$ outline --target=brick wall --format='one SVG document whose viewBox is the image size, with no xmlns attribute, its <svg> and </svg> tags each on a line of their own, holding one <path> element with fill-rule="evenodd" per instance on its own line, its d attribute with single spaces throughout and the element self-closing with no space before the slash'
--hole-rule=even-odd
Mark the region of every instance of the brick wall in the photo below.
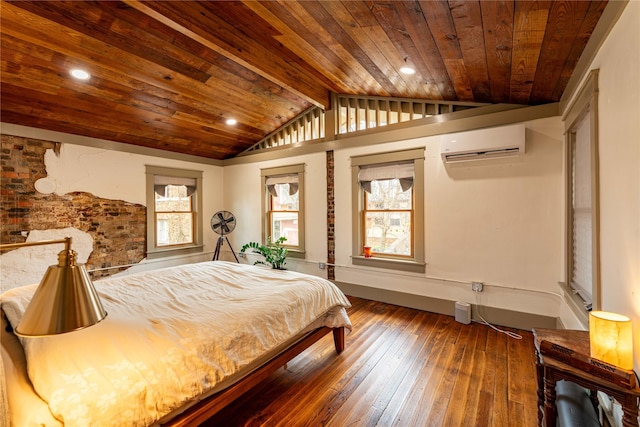
<svg viewBox="0 0 640 427">
<path fill-rule="evenodd" d="M 51 149 L 58 153 L 60 147 L 58 143 L 1 134 L 1 174 L 0 218 L 2 227 L 0 231 L 0 242 L 5 243 L 23 242 L 27 239 L 21 235 L 21 231 L 57 229 L 68 227 L 73 227 L 91 235 L 94 240 L 94 249 L 86 264 L 88 270 L 128 264 L 138 263 L 145 257 L 146 247 L 146 208 L 142 205 L 116 200 L 100 198 L 88 193 L 75 192 L 59 196 L 55 194 L 43 194 L 36 191 L 34 185 L 37 180 L 47 176 L 44 163 L 45 150 Z M 92 279 L 116 273 L 118 269 L 92 272 Z"/>
<path fill-rule="evenodd" d="M 334 151 L 326 151 L 326 158 L 327 196 L 327 249 L 328 247 L 327 260 L 328 264 L 335 264 L 335 215 L 334 172 Z M 335 280 L 335 267 L 332 265 L 328 265 L 327 276 L 329 280 Z"/>
</svg>

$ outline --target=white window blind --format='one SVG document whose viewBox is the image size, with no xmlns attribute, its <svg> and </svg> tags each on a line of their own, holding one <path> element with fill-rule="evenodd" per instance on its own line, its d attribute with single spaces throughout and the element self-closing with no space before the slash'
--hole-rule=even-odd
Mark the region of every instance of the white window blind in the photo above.
<svg viewBox="0 0 640 427">
<path fill-rule="evenodd" d="M 361 166 L 358 175 L 358 180 L 364 191 L 371 193 L 371 181 L 381 180 L 399 179 L 402 190 L 406 191 L 413 186 L 414 176 L 414 166 L 413 162 L 399 162 L 397 163 L 380 164 Z"/>
<path fill-rule="evenodd" d="M 289 184 L 289 195 L 293 195 L 297 193 L 299 188 L 299 181 L 298 174 L 287 174 L 289 175 L 271 176 L 267 177 L 265 183 L 270 194 L 274 197 L 278 197 L 277 189 L 276 184 Z"/>
<path fill-rule="evenodd" d="M 592 301 L 592 260 L 593 246 L 592 242 L 593 222 L 591 142 L 589 120 L 589 114 L 577 125 L 572 150 L 572 246 L 573 250 L 572 254 L 573 264 L 571 286 L 589 306 Z"/>
<path fill-rule="evenodd" d="M 187 189 L 187 195 L 190 196 L 195 192 L 196 188 L 196 178 L 155 175 L 154 178 L 154 191 L 160 196 L 165 196 L 165 190 L 168 185 L 176 186 L 180 186 L 184 185 Z"/>
</svg>

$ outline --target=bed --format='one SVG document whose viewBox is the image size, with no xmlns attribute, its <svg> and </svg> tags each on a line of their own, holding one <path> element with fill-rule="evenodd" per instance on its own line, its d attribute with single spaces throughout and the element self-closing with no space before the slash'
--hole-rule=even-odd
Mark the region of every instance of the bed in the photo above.
<svg viewBox="0 0 640 427">
<path fill-rule="evenodd" d="M 346 310 L 351 304 L 337 287 L 325 279 L 300 273 L 219 261 L 211 261 L 104 279 L 94 282 L 108 316 L 105 320 L 89 328 L 71 333 L 40 338 L 18 338 L 11 331 L 11 327 L 17 325 L 36 287 L 32 285 L 6 290 L 0 297 L 3 315 L 1 346 L 4 390 L 0 395 L 0 408 L 8 407 L 4 420 L 11 419 L 11 425 L 78 425 L 107 426 L 194 425 L 205 420 L 326 334 L 333 332 L 337 352 L 343 351 L 345 330 L 352 329 Z M 4 395 L 8 404 L 2 405 Z"/>
</svg>

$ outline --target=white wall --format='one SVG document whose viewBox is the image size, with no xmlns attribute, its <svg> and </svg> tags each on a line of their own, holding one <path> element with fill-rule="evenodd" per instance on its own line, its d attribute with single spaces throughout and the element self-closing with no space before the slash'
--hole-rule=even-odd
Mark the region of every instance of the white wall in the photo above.
<svg viewBox="0 0 640 427">
<path fill-rule="evenodd" d="M 600 49 L 589 69 L 599 69 L 599 146 L 601 273 L 602 283 L 602 309 L 623 314 L 633 319 L 634 328 L 635 371 L 640 373 L 640 1 L 630 1 L 619 20 Z"/>
<path fill-rule="evenodd" d="M 478 280 L 486 283 L 481 304 L 556 317 L 559 309 L 558 281 L 562 280 L 563 192 L 562 124 L 559 118 L 551 118 L 526 123 L 527 154 L 517 158 L 471 162 L 444 167 L 440 157 L 439 137 L 435 137 L 335 151 L 336 280 L 360 285 L 452 300 L 475 301 L 468 282 Z M 426 275 L 351 266 L 351 182 L 350 157 L 367 153 L 391 151 L 425 146 L 425 231 L 427 262 Z M 225 208 L 234 212 L 238 219 L 238 226 L 230 238 L 236 250 L 247 241 L 260 239 L 260 169 L 291 164 L 305 163 L 307 256 L 305 262 L 290 260 L 289 268 L 324 276 L 315 263 L 326 260 L 326 161 L 324 152 L 291 158 L 224 167 Z"/>
<path fill-rule="evenodd" d="M 563 178 L 561 121 L 558 117 L 526 123 L 527 154 L 519 157 L 444 165 L 441 161 L 438 136 L 376 146 L 341 150 L 335 153 L 336 175 L 336 246 L 337 280 L 367 286 L 457 301 L 476 302 L 476 295 L 470 290 L 470 281 L 482 281 L 486 285 L 479 302 L 484 305 L 552 316 L 558 316 L 559 299 L 557 282 L 561 279 Z M 403 273 L 351 266 L 351 177 L 349 157 L 383 151 L 425 147 L 425 230 L 426 274 Z"/>
<path fill-rule="evenodd" d="M 123 200 L 127 202 L 146 205 L 145 180 L 139 177 L 145 178 L 145 161 L 152 165 L 157 160 L 150 158 L 142 158 L 138 155 L 103 149 L 63 143 L 58 157 L 50 148 L 45 154 L 45 161 L 47 177 L 37 181 L 46 181 L 48 186 L 56 195 L 63 195 L 76 191 L 87 192 L 99 197 L 115 200 Z"/>
</svg>

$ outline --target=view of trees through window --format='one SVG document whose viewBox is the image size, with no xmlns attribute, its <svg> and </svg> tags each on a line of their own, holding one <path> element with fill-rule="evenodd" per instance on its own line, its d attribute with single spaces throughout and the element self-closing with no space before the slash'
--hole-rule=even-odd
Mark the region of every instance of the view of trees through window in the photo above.
<svg viewBox="0 0 640 427">
<path fill-rule="evenodd" d="M 373 253 L 412 257 L 412 214 L 413 200 L 412 187 L 403 192 L 398 179 L 371 181 L 371 193 L 365 192 L 364 229 L 364 244 L 372 248 Z"/>
<path fill-rule="evenodd" d="M 291 246 L 297 246 L 299 243 L 298 220 L 299 210 L 299 192 L 297 191 L 291 196 L 289 184 L 275 184 L 275 189 L 277 196 L 270 195 L 271 205 L 270 214 L 271 234 L 272 240 L 274 241 L 283 236 L 287 239 L 284 245 Z"/>
<path fill-rule="evenodd" d="M 157 246 L 167 246 L 193 243 L 194 223 L 192 204 L 192 195 L 188 195 L 187 186 L 183 185 L 166 185 L 164 188 L 164 194 L 162 195 L 155 193 L 155 204 L 156 226 L 157 235 L 156 238 Z"/>
</svg>

